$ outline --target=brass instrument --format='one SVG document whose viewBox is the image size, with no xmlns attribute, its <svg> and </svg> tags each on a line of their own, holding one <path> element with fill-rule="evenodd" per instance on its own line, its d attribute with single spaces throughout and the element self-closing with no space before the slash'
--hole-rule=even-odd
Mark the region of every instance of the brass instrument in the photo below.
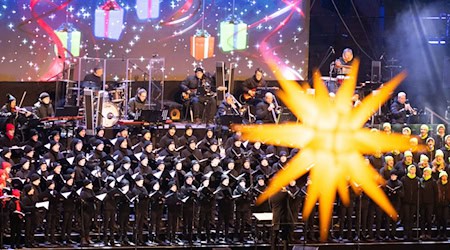
<svg viewBox="0 0 450 250">
<path fill-rule="evenodd" d="M 282 112 L 282 107 L 279 105 L 275 95 L 273 95 L 273 102 L 271 103 L 269 107 L 272 107 L 271 112 L 275 123 L 278 124 L 279 122 L 280 117 Z"/>
</svg>

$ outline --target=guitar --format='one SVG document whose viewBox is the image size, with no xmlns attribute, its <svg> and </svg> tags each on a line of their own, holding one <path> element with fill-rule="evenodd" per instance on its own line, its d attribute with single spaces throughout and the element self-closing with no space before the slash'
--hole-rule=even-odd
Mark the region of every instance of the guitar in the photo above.
<svg viewBox="0 0 450 250">
<path fill-rule="evenodd" d="M 190 93 L 186 92 L 186 91 L 181 93 L 182 100 L 185 101 L 189 100 L 191 97 L 196 95 L 198 89 L 190 89 Z M 209 96 L 213 96 L 214 94 L 214 92 L 209 88 L 211 87 L 207 88 L 205 86 L 206 95 Z M 226 91 L 227 89 L 227 87 L 223 86 L 219 86 L 218 88 L 217 86 L 217 91 Z"/>
<path fill-rule="evenodd" d="M 243 101 L 248 101 L 255 98 L 256 94 L 256 90 L 258 89 L 254 88 L 252 89 L 248 92 L 242 94 L 242 97 Z"/>
</svg>

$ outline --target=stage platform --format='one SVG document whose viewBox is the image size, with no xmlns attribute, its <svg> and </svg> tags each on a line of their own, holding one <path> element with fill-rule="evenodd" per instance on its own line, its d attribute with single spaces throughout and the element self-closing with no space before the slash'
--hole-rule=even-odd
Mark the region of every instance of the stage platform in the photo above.
<svg viewBox="0 0 450 250">
<path fill-rule="evenodd" d="M 276 246 L 272 246 L 268 244 L 208 244 L 210 245 L 201 244 L 203 245 L 195 244 L 191 246 L 187 245 L 147 246 L 129 246 L 117 247 L 103 246 L 100 244 L 95 244 L 92 246 L 86 247 L 82 247 L 82 249 L 158 249 L 199 249 L 203 250 L 208 249 L 259 249 L 263 250 L 268 249 L 281 249 L 304 250 L 351 250 L 356 249 L 367 250 L 384 249 L 407 250 L 429 250 L 427 249 L 439 250 L 450 249 L 450 241 L 442 242 L 444 241 L 427 241 L 423 242 L 374 242 L 370 243 L 366 242 L 356 243 L 317 243 L 295 244 L 284 245 L 280 244 Z M 71 249 L 80 248 L 80 245 L 66 246 L 51 246 L 42 244 L 37 248 L 32 248 L 38 250 L 51 248 L 56 249 Z"/>
</svg>

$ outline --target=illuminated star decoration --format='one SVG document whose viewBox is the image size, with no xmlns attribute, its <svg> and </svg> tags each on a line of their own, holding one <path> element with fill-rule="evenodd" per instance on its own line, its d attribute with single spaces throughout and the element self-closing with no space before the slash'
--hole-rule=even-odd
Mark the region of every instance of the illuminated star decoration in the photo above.
<svg viewBox="0 0 450 250">
<path fill-rule="evenodd" d="M 308 186 L 308 194 L 303 211 L 303 219 L 308 218 L 317 201 L 319 202 L 320 234 L 323 241 L 327 239 L 328 231 L 332 214 L 333 204 L 337 192 L 344 204 L 349 205 L 348 185 L 356 191 L 360 188 L 392 218 L 396 219 L 397 213 L 382 190 L 378 186 L 384 182 L 375 169 L 367 163 L 362 155 L 368 155 L 380 152 L 389 152 L 393 150 L 408 150 L 410 146 L 408 140 L 398 134 L 375 133 L 363 127 L 366 122 L 373 112 L 378 109 L 378 105 L 385 102 L 394 90 L 405 77 L 406 73 L 401 73 L 379 89 L 378 94 L 367 96 L 358 107 L 353 108 L 351 100 L 356 86 L 356 78 L 359 61 L 355 59 L 352 72 L 339 89 L 336 96 L 332 99 L 318 72 L 314 74 L 315 96 L 309 95 L 307 89 L 299 86 L 297 82 L 283 79 L 280 71 L 277 76 L 282 88 L 278 96 L 302 123 L 297 123 L 254 125 L 247 126 L 243 125 L 235 126 L 235 129 L 240 130 L 244 140 L 261 141 L 271 144 L 301 149 L 288 163 L 286 167 L 275 175 L 265 192 L 258 199 L 258 203 L 263 202 L 289 184 L 290 180 L 295 180 L 309 172 L 309 176 L 312 183 Z M 276 66 L 276 62 L 269 62 L 272 67 Z"/>
</svg>

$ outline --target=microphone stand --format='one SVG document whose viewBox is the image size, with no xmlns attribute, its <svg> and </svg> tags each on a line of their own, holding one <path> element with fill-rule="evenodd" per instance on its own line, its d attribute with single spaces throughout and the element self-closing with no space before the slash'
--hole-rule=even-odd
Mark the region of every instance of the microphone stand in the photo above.
<svg viewBox="0 0 450 250">
<path fill-rule="evenodd" d="M 421 184 L 420 178 L 417 183 L 418 183 L 417 201 L 416 210 L 416 236 L 418 240 L 419 238 L 419 226 L 420 228 L 419 221 L 419 201 L 421 200 L 419 200 Z"/>
</svg>

